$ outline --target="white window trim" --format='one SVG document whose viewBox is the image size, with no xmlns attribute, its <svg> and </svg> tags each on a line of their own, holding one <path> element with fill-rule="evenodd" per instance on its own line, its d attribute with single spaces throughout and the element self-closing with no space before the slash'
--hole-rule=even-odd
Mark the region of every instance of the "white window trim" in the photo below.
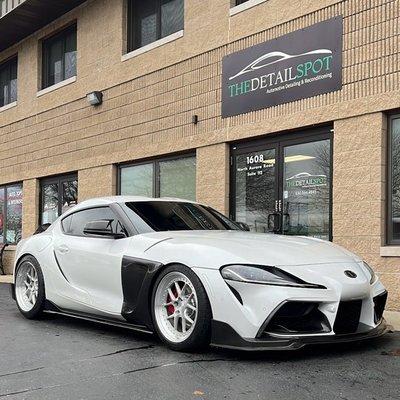
<svg viewBox="0 0 400 400">
<path fill-rule="evenodd" d="M 17 106 L 17 101 L 14 101 L 14 102 L 7 104 L 1 107 L 0 108 L 0 112 L 2 112 L 12 108 L 16 106 Z"/>
<path fill-rule="evenodd" d="M 269 0 L 248 0 L 248 1 L 239 5 L 232 7 L 229 12 L 230 16 L 233 16 L 248 9 L 265 2 Z"/>
<path fill-rule="evenodd" d="M 383 257 L 400 257 L 400 246 L 393 245 L 391 246 L 387 245 L 389 246 L 384 246 L 380 248 L 380 256 Z"/>
<path fill-rule="evenodd" d="M 132 51 L 126 54 L 122 55 L 121 60 L 122 62 L 128 60 L 137 56 L 144 53 L 171 42 L 183 37 L 184 35 L 184 30 L 180 30 L 170 35 L 158 40 L 151 43 L 147 45 Z"/>
<path fill-rule="evenodd" d="M 48 93 L 63 87 L 73 83 L 76 82 L 77 78 L 78 77 L 74 76 L 70 78 L 69 78 L 58 83 L 48 87 L 39 91 L 38 91 L 36 96 L 39 97 L 44 95 Z"/>
</svg>

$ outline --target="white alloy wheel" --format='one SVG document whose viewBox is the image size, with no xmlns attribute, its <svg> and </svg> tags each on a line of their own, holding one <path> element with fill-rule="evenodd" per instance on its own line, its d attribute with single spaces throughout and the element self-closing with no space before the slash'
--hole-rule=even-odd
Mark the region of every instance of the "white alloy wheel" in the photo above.
<svg viewBox="0 0 400 400">
<path fill-rule="evenodd" d="M 196 291 L 193 284 L 187 276 L 180 272 L 175 271 L 169 273 L 162 278 L 157 287 L 154 300 L 154 314 L 158 328 L 166 339 L 173 343 L 181 343 L 190 337 L 196 325 L 198 314 L 198 300 Z"/>
<path fill-rule="evenodd" d="M 30 261 L 24 261 L 20 266 L 17 273 L 15 285 L 15 293 L 17 302 L 19 306 L 22 311 L 27 312 L 31 311 L 35 306 L 38 298 L 39 292 L 39 282 L 38 273 L 36 267 Z"/>
</svg>

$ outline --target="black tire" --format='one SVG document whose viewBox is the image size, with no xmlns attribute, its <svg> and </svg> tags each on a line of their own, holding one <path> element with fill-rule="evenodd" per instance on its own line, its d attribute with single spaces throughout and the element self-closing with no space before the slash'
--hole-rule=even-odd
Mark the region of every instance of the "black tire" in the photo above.
<svg viewBox="0 0 400 400">
<path fill-rule="evenodd" d="M 202 350 L 209 346 L 211 338 L 211 328 L 212 312 L 208 297 L 204 288 L 200 280 L 194 272 L 188 267 L 181 265 L 171 265 L 164 269 L 157 278 L 153 288 L 151 302 L 151 311 L 154 328 L 159 337 L 167 346 L 173 350 L 178 351 L 192 352 Z M 155 295 L 158 287 L 162 279 L 171 272 L 179 272 L 185 275 L 191 282 L 196 290 L 198 305 L 198 311 L 196 324 L 190 336 L 184 341 L 177 343 L 168 340 L 162 333 L 158 326 L 155 314 Z"/>
<path fill-rule="evenodd" d="M 15 292 L 16 288 L 14 290 L 17 306 L 21 314 L 26 318 L 31 320 L 36 319 L 40 319 L 43 314 L 45 303 L 45 284 L 43 274 L 40 266 L 37 260 L 33 256 L 27 255 L 22 258 L 18 265 L 16 269 L 16 277 L 19 270 L 25 263 L 33 264 L 36 269 L 38 277 L 38 295 L 35 306 L 29 311 L 24 311 L 20 306 Z"/>
</svg>

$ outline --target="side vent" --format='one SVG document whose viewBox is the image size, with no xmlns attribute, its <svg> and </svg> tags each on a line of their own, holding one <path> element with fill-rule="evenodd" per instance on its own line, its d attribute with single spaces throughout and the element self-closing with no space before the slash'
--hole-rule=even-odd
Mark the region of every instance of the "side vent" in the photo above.
<svg viewBox="0 0 400 400">
<path fill-rule="evenodd" d="M 231 291 L 239 302 L 243 305 L 243 300 L 238 291 L 234 288 L 228 284 L 228 286 Z"/>
</svg>

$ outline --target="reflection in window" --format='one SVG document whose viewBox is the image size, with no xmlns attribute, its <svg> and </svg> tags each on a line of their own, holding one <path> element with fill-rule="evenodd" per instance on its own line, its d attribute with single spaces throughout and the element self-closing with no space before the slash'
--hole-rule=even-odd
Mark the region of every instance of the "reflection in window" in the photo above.
<svg viewBox="0 0 400 400">
<path fill-rule="evenodd" d="M 209 207 L 207 207 L 197 204 L 181 202 L 167 201 L 151 201 L 149 202 L 130 202 L 126 203 L 127 209 L 134 212 L 143 222 L 139 225 L 142 230 L 146 232 L 155 231 L 174 231 L 197 230 L 240 230 L 236 224 Z M 136 218 L 131 216 L 133 221 Z M 128 215 L 131 213 L 128 210 Z"/>
<path fill-rule="evenodd" d="M 194 201 L 196 198 L 196 161 L 194 157 L 188 157 L 176 160 L 165 161 L 159 162 L 159 170 L 160 175 L 159 179 L 160 183 L 160 197 L 174 197 Z"/>
<path fill-rule="evenodd" d="M 389 177 L 389 212 L 388 235 L 388 240 L 389 244 L 400 244 L 400 116 L 395 116 L 390 121 L 390 154 Z"/>
<path fill-rule="evenodd" d="M 179 31 L 183 29 L 184 25 L 184 0 L 129 0 L 128 7 L 128 51 L 134 50 L 149 44 Z"/>
<path fill-rule="evenodd" d="M 22 185 L 20 184 L 13 185 L 0 188 L 0 242 L 5 243 L 14 244 L 18 243 L 21 238 L 22 230 Z"/>
<path fill-rule="evenodd" d="M 236 208 L 235 213 L 236 217 L 236 221 L 246 223 L 252 231 L 261 232 L 268 232 L 268 216 L 274 212 L 275 192 L 275 173 L 276 170 L 275 149 L 270 149 L 251 152 L 236 156 L 236 171 L 235 202 Z"/>
<path fill-rule="evenodd" d="M 150 164 L 145 164 L 121 168 L 120 173 L 120 180 L 121 184 L 120 191 L 122 195 L 130 195 L 150 197 L 154 197 L 153 188 L 153 163 L 148 163 Z"/>
<path fill-rule="evenodd" d="M 125 195 L 129 195 L 151 197 L 175 197 L 190 200 L 195 200 L 196 196 L 196 157 L 182 157 L 177 159 L 163 160 L 158 160 L 144 164 L 129 166 L 124 166 L 120 168 L 120 194 Z"/>
<path fill-rule="evenodd" d="M 314 142 L 285 147 L 284 174 L 283 190 L 284 218 L 283 230 L 285 234 L 295 235 L 312 236 L 328 240 L 330 229 L 330 171 L 331 165 L 330 140 L 324 140 L 322 141 Z"/>
<path fill-rule="evenodd" d="M 52 223 L 63 213 L 73 206 L 77 204 L 78 198 L 78 182 L 75 175 L 64 176 L 47 179 L 41 182 L 41 214 L 40 218 L 41 224 Z"/>
<path fill-rule="evenodd" d="M 57 182 L 52 184 L 44 184 L 42 187 L 42 196 L 43 201 L 42 216 L 42 224 L 54 222 L 58 216 L 58 186 Z"/>
<path fill-rule="evenodd" d="M 0 108 L 6 105 L 17 101 L 17 57 L 0 65 Z"/>
<path fill-rule="evenodd" d="M 43 49 L 43 78 L 42 87 L 45 88 L 53 85 L 72 77 L 76 76 L 77 64 L 77 37 L 76 26 L 72 26 L 52 37 L 43 41 L 42 47 Z"/>
<path fill-rule="evenodd" d="M 0 243 L 4 243 L 4 225 L 5 207 L 4 203 L 5 197 L 5 190 L 4 188 L 0 188 Z"/>
<path fill-rule="evenodd" d="M 62 208 L 61 213 L 63 213 L 70 209 L 72 207 L 77 204 L 78 196 L 77 198 L 78 183 L 76 179 L 72 179 L 74 180 L 69 180 L 62 182 Z"/>
</svg>

